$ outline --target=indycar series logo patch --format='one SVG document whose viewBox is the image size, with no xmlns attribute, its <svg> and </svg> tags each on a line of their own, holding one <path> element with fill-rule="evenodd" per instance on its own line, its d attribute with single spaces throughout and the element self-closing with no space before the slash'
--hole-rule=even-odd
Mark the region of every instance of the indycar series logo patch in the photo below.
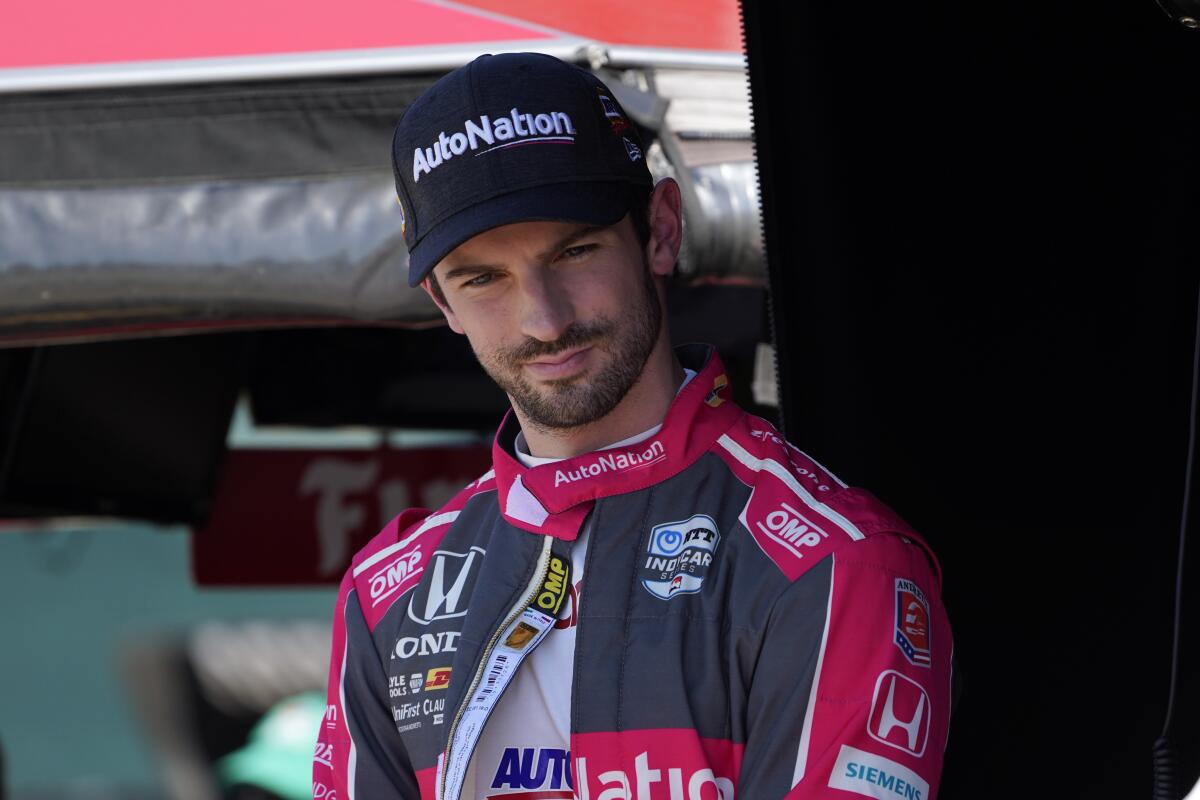
<svg viewBox="0 0 1200 800">
<path fill-rule="evenodd" d="M 895 582 L 896 603 L 895 612 L 895 643 L 904 654 L 909 662 L 918 666 L 929 667 L 931 663 L 930 618 L 928 602 L 923 592 L 913 581 L 897 578 Z"/>
<path fill-rule="evenodd" d="M 710 516 L 697 514 L 688 519 L 655 526 L 650 533 L 648 551 L 639 574 L 644 587 L 658 599 L 668 600 L 679 594 L 695 593 L 699 591 L 711 564 L 720 538 L 716 524 Z"/>
</svg>

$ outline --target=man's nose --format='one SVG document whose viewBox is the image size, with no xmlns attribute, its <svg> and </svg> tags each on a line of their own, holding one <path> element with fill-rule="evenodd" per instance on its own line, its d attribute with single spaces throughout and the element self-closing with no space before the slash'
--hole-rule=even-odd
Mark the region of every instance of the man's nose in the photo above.
<svg viewBox="0 0 1200 800">
<path fill-rule="evenodd" d="M 557 340 L 575 320 L 573 305 L 560 283 L 549 268 L 534 270 L 521 282 L 522 300 L 521 332 L 534 339 L 547 342 Z"/>
</svg>

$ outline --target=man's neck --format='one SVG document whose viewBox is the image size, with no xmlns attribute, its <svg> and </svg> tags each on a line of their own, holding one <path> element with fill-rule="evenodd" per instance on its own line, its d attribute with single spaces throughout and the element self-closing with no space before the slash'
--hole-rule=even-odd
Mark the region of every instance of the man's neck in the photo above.
<svg viewBox="0 0 1200 800">
<path fill-rule="evenodd" d="M 618 405 L 608 414 L 592 423 L 575 428 L 547 430 L 531 424 L 518 408 L 514 408 L 531 455 L 544 458 L 567 458 L 586 453 L 634 436 L 661 423 L 684 378 L 684 372 L 665 337 L 657 344 L 638 379 Z"/>
</svg>

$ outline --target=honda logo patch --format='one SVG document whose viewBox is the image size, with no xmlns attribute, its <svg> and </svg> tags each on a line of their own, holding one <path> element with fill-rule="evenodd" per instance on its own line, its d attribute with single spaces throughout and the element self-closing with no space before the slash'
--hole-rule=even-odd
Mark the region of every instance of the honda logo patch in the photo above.
<svg viewBox="0 0 1200 800">
<path fill-rule="evenodd" d="M 879 742 L 904 751 L 918 758 L 923 755 L 928 741 L 932 714 L 928 694 L 920 684 L 895 670 L 887 670 L 880 674 L 876 682 L 868 726 L 868 734 Z"/>
<path fill-rule="evenodd" d="M 420 624 L 427 625 L 436 620 L 459 617 L 467 614 L 466 601 L 470 594 L 470 586 L 473 582 L 473 574 L 486 551 L 482 548 L 473 545 L 465 554 L 439 550 L 433 553 L 425 579 L 411 597 L 408 609 L 409 618 Z"/>
</svg>

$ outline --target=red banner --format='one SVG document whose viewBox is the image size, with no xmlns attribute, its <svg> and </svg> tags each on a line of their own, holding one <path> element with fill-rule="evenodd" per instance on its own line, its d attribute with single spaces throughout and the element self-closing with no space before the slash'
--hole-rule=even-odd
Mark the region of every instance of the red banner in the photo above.
<svg viewBox="0 0 1200 800">
<path fill-rule="evenodd" d="M 150 61 L 336 52 L 385 48 L 448 47 L 460 44 L 476 45 L 480 53 L 489 51 L 488 43 L 548 41 L 554 34 L 516 19 L 502 19 L 476 11 L 414 0 L 343 0 L 335 7 L 300 6 L 286 0 L 259 0 L 249 3 L 232 0 L 177 0 L 168 4 L 154 0 L 116 0 L 94 4 L 70 0 L 15 0 L 5 5 L 4 25 L 0 26 L 0 68 L 106 64 Z"/>
<path fill-rule="evenodd" d="M 192 535 L 192 572 L 197 584 L 213 586 L 252 585 L 337 584 L 353 554 L 398 513 L 411 505 L 435 509 L 490 467 L 490 448 L 481 445 L 472 447 L 389 450 L 232 450 L 227 454 L 208 525 Z"/>
</svg>

